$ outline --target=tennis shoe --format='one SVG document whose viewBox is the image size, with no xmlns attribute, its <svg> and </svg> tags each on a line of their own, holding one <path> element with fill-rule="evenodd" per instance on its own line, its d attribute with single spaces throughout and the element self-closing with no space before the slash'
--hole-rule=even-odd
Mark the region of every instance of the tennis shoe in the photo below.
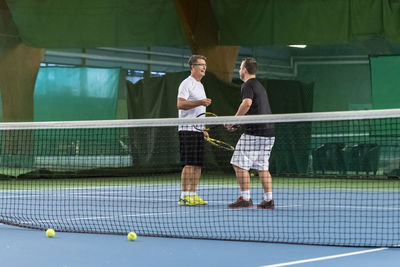
<svg viewBox="0 0 400 267">
<path fill-rule="evenodd" d="M 208 201 L 203 200 L 202 198 L 197 195 L 193 195 L 195 196 L 191 196 L 191 203 L 193 203 L 195 205 L 204 205 L 208 204 Z"/>
<path fill-rule="evenodd" d="M 192 201 L 190 196 L 188 195 L 187 195 L 183 198 L 180 197 L 178 201 L 178 204 L 182 206 L 193 206 L 193 201 Z"/>
<path fill-rule="evenodd" d="M 236 201 L 232 203 L 227 205 L 228 208 L 233 209 L 249 208 L 253 207 L 253 203 L 251 199 L 250 199 L 247 201 L 246 199 L 245 201 L 241 195 Z"/>
<path fill-rule="evenodd" d="M 274 200 L 270 200 L 270 201 L 263 200 L 260 204 L 257 205 L 257 208 L 260 209 L 275 209 L 274 202 Z"/>
</svg>

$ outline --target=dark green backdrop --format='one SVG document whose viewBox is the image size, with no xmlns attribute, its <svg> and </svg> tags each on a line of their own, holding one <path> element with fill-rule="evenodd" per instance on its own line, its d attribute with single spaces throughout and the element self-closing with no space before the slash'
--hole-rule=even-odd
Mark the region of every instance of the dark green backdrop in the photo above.
<svg viewBox="0 0 400 267">
<path fill-rule="evenodd" d="M 135 84 L 128 82 L 128 108 L 129 118 L 135 119 L 142 118 L 169 118 L 178 117 L 176 104 L 177 98 L 177 92 L 180 82 L 188 76 L 190 72 L 182 72 L 178 73 L 169 73 L 162 77 L 144 79 Z M 179 144 L 176 127 L 165 127 L 163 128 L 151 128 L 133 129 L 130 134 L 133 141 L 133 157 L 134 165 L 137 170 L 145 171 L 154 169 L 176 171 L 180 169 L 179 154 Z M 311 124 L 278 124 L 277 129 L 276 143 L 271 160 L 271 171 L 275 173 L 305 173 L 308 166 L 308 156 L 310 149 L 310 142 L 304 142 L 304 136 L 311 136 Z M 313 101 L 313 84 L 305 84 L 297 81 L 267 80 L 261 80 L 268 92 L 273 113 L 286 113 L 311 112 Z M 208 97 L 214 102 L 206 109 L 219 115 L 234 115 L 241 101 L 240 96 L 240 85 L 236 83 L 228 84 L 217 79 L 213 74 L 209 73 L 202 80 Z M 227 169 L 228 164 L 232 153 L 206 145 L 206 158 L 205 169 Z M 228 133 L 222 130 L 209 133 L 216 138 L 235 144 L 241 133 L 240 132 Z M 297 136 L 302 136 L 303 141 L 299 142 Z"/>
<path fill-rule="evenodd" d="M 220 45 L 313 44 L 336 44 L 368 39 L 374 36 L 383 36 L 386 40 L 400 41 L 400 33 L 398 26 L 400 11 L 398 1 L 390 0 L 255 0 L 248 1 L 238 0 L 210 0 L 211 8 L 218 25 L 219 41 Z M 14 20 L 16 30 L 24 42 L 33 46 L 48 48 L 74 48 L 107 46 L 118 47 L 170 45 L 174 46 L 187 44 L 183 29 L 173 1 L 169 0 L 54 0 L 39 1 L 25 0 L 5 0 Z M 199 17 L 198 27 L 201 27 L 201 14 L 193 14 Z"/>
<path fill-rule="evenodd" d="M 380 57 L 371 57 L 370 60 L 371 73 L 372 95 L 372 105 L 374 109 L 396 108 L 400 108 L 400 77 L 399 73 L 400 61 L 400 56 L 382 56 Z"/>
</svg>

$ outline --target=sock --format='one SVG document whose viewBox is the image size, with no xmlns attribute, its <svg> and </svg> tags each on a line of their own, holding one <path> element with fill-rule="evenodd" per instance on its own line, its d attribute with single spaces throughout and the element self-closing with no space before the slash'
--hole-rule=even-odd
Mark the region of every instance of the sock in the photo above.
<svg viewBox="0 0 400 267">
<path fill-rule="evenodd" d="M 269 201 L 272 200 L 272 192 L 267 192 L 265 193 L 264 194 L 264 199 L 265 201 Z"/>
<path fill-rule="evenodd" d="M 242 196 L 244 200 L 249 201 L 251 197 L 250 196 L 250 190 L 246 190 L 248 191 L 243 191 L 241 192 L 241 196 Z"/>
<path fill-rule="evenodd" d="M 189 196 L 194 196 L 198 194 L 195 192 L 189 192 L 189 194 L 188 192 Z"/>
<path fill-rule="evenodd" d="M 182 191 L 180 197 L 182 199 L 184 199 L 186 195 L 188 195 L 189 192 L 185 191 Z"/>
</svg>

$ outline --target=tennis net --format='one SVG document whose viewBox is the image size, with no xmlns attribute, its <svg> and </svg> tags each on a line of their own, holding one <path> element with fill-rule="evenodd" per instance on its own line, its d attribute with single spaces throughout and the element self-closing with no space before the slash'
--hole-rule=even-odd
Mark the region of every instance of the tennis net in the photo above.
<svg viewBox="0 0 400 267">
<path fill-rule="evenodd" d="M 400 124 L 400 110 L 364 111 L 183 119 L 154 119 L 107 121 L 8 123 L 0 123 L 0 223 L 38 229 L 53 228 L 58 231 L 93 233 L 125 234 L 133 230 L 140 235 L 170 237 L 348 246 L 380 246 L 397 247 L 400 243 Z M 232 150 L 248 125 L 266 124 L 275 126 L 275 141 L 269 161 L 269 168 L 272 175 L 274 209 L 260 209 L 256 207 L 264 198 L 259 172 L 250 169 L 250 193 L 255 207 L 239 209 L 226 207 L 240 196 L 240 190 L 231 164 Z M 224 141 L 227 146 L 205 142 L 203 168 L 197 192 L 208 204 L 178 203 L 181 192 L 181 165 L 178 126 L 205 124 L 211 138 Z M 226 124 L 242 125 L 232 133 L 224 129 Z M 253 152 L 261 149 L 256 145 L 249 148 Z"/>
</svg>

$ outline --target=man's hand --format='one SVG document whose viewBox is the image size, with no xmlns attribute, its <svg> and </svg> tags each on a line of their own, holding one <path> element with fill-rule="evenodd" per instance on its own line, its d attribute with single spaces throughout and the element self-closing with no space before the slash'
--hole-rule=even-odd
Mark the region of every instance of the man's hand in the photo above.
<svg viewBox="0 0 400 267">
<path fill-rule="evenodd" d="M 203 131 L 204 136 L 205 138 L 209 138 L 209 133 L 207 131 Z"/>
<path fill-rule="evenodd" d="M 211 104 L 212 100 L 208 98 L 204 99 L 202 99 L 201 102 L 202 105 L 207 107 L 208 106 Z"/>
<path fill-rule="evenodd" d="M 237 124 L 226 124 L 224 125 L 226 129 L 230 132 L 234 132 L 235 131 L 239 128 Z"/>
<path fill-rule="evenodd" d="M 232 128 L 233 124 L 224 124 L 224 126 L 229 132 Z"/>
</svg>

